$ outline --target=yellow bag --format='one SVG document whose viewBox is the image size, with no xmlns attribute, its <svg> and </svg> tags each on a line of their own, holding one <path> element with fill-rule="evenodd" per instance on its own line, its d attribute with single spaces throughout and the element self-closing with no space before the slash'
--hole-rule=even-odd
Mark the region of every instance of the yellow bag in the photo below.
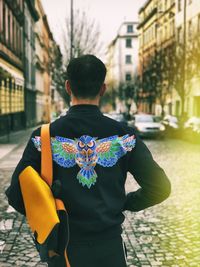
<svg viewBox="0 0 200 267">
<path fill-rule="evenodd" d="M 37 232 L 37 239 L 38 243 L 43 244 L 47 238 L 49 234 L 53 229 L 55 225 L 59 223 L 58 215 L 56 209 L 55 200 L 51 191 L 51 190 L 47 184 L 31 166 L 27 166 L 22 172 L 19 177 L 20 181 L 20 185 L 22 193 L 25 206 L 26 214 L 27 219 L 30 227 L 33 233 Z"/>
<path fill-rule="evenodd" d="M 19 180 L 25 208 L 27 220 L 33 233 L 34 233 L 36 246 L 39 252 L 42 261 L 46 261 L 50 260 L 48 252 L 53 249 L 56 253 L 65 258 L 65 266 L 70 267 L 70 266 L 65 249 L 69 238 L 68 217 L 64 204 L 60 199 L 55 199 L 51 191 L 52 181 L 53 177 L 51 145 L 50 141 L 49 124 L 46 124 L 41 126 L 41 176 L 30 166 L 26 167 L 19 175 Z"/>
</svg>

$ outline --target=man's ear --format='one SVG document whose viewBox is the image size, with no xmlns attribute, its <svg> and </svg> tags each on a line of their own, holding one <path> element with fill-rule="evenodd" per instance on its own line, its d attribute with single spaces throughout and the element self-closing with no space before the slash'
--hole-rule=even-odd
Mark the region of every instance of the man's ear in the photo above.
<svg viewBox="0 0 200 267">
<path fill-rule="evenodd" d="M 65 85 L 67 94 L 68 94 L 70 97 L 72 93 L 71 88 L 69 81 L 70 80 L 66 80 Z"/>
<path fill-rule="evenodd" d="M 100 90 L 100 96 L 103 96 L 107 88 L 106 89 L 106 84 L 104 82 Z"/>
</svg>

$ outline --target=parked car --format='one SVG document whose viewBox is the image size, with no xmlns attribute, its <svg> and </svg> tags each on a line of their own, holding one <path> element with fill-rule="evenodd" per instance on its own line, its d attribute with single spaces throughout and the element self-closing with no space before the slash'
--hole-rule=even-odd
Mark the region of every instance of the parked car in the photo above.
<svg viewBox="0 0 200 267">
<path fill-rule="evenodd" d="M 177 116 L 167 115 L 163 118 L 162 122 L 164 125 L 174 129 L 178 129 L 179 127 L 179 122 L 177 117 L 175 117 Z"/>
<path fill-rule="evenodd" d="M 65 116 L 68 110 L 66 107 L 65 109 L 64 109 L 59 113 L 53 112 L 51 115 L 51 122 L 53 122 L 61 117 Z"/>
<path fill-rule="evenodd" d="M 134 125 L 138 133 L 141 137 L 164 137 L 165 126 L 161 123 L 161 118 L 157 116 L 148 114 L 137 114 L 133 116 L 134 124 Z"/>
<path fill-rule="evenodd" d="M 200 118 L 198 117 L 192 117 L 190 118 L 185 122 L 184 127 L 186 129 L 190 128 L 191 129 L 195 132 L 200 133 Z"/>
<path fill-rule="evenodd" d="M 104 115 L 119 122 L 123 125 L 127 126 L 128 125 L 126 120 L 124 114 L 120 113 L 104 113 Z"/>
</svg>

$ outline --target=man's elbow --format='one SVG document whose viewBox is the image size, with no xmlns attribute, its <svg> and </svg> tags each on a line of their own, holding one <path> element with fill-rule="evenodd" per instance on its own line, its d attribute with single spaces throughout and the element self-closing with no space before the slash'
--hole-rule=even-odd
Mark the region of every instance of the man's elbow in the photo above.
<svg viewBox="0 0 200 267">
<path fill-rule="evenodd" d="M 170 196 L 171 192 L 171 184 L 169 180 L 170 179 L 166 179 L 164 183 L 164 185 L 163 183 L 159 190 L 158 199 L 158 203 L 160 203 L 167 199 Z"/>
</svg>

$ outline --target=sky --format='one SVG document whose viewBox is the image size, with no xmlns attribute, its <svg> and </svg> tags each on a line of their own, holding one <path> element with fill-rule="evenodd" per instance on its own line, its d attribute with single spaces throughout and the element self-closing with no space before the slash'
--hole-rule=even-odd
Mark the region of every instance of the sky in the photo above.
<svg viewBox="0 0 200 267">
<path fill-rule="evenodd" d="M 100 37 L 100 41 L 104 44 L 105 48 L 116 36 L 118 30 L 121 24 L 125 21 L 138 21 L 138 11 L 141 6 L 147 1 L 145 0 L 74 0 L 74 9 L 78 9 L 83 10 L 87 12 L 89 18 L 94 19 L 98 25 L 101 33 Z M 55 41 L 60 45 L 62 50 L 63 45 L 62 36 L 62 30 L 64 27 L 66 17 L 70 18 L 70 0 L 41 0 L 46 14 L 48 19 L 49 25 L 54 37 Z"/>
</svg>

